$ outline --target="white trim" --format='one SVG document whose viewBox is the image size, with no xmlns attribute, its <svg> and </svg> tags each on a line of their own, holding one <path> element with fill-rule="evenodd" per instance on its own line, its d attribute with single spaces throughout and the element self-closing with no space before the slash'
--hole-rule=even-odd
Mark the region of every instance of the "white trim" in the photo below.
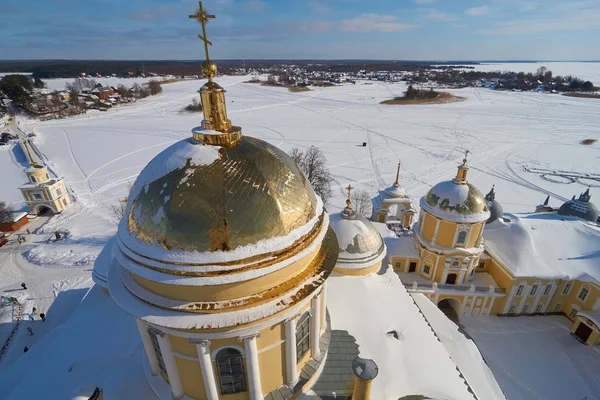
<svg viewBox="0 0 600 400">
<path fill-rule="evenodd" d="M 142 340 L 144 351 L 148 359 L 149 366 L 151 370 L 151 374 L 157 376 L 160 372 L 160 370 L 156 353 L 152 344 L 149 332 L 148 331 L 148 325 L 144 322 L 140 320 L 136 319 L 137 326 Z"/>
<path fill-rule="evenodd" d="M 258 354 L 260 354 L 264 352 L 266 352 L 275 348 L 279 346 L 284 343 L 285 343 L 285 340 L 281 340 L 279 341 L 274 343 L 259 350 L 258 349 Z"/>
<path fill-rule="evenodd" d="M 243 338 L 245 351 L 247 355 L 246 360 L 246 367 L 248 378 L 250 400 L 263 400 L 260 377 L 260 373 L 256 340 L 257 335 L 253 335 L 248 337 Z"/>
<path fill-rule="evenodd" d="M 565 281 L 565 285 L 564 285 L 562 290 L 561 291 L 561 296 L 569 296 L 573 288 L 573 281 Z M 569 284 L 568 289 L 565 293 L 565 289 Z"/>
<path fill-rule="evenodd" d="M 310 343 L 311 357 L 316 360 L 318 360 L 320 355 L 320 348 L 319 343 L 320 339 L 321 307 L 320 301 L 321 299 L 319 295 L 315 295 L 311 300 L 311 309 L 313 313 L 312 317 L 310 321 Z"/>
<path fill-rule="evenodd" d="M 216 361 L 216 356 L 218 352 L 224 349 L 228 348 L 232 348 L 239 352 L 240 352 L 241 356 L 244 357 L 246 356 L 245 351 L 241 346 L 233 345 L 224 345 L 226 346 L 221 346 L 211 351 L 211 359 L 212 361 Z"/>
<path fill-rule="evenodd" d="M 217 387 L 217 383 L 210 353 L 210 341 L 205 340 L 195 344 L 198 356 L 199 363 L 208 400 L 219 400 L 219 393 Z"/>
<path fill-rule="evenodd" d="M 286 377 L 286 383 L 292 387 L 298 382 L 299 378 L 297 370 L 297 349 L 296 344 L 297 316 L 293 316 L 284 322 L 285 328 L 285 355 Z"/>
<path fill-rule="evenodd" d="M 440 223 L 440 219 L 434 217 L 436 221 L 436 228 L 435 226 L 434 232 L 432 238 L 432 244 L 435 244 L 438 235 Z"/>
<path fill-rule="evenodd" d="M 169 336 L 167 335 L 157 335 L 157 338 L 162 357 L 164 362 L 173 398 L 176 400 L 182 399 L 184 395 L 181 379 L 172 349 Z"/>
<path fill-rule="evenodd" d="M 585 284 L 583 284 L 580 288 L 576 296 L 577 301 L 584 303 L 589 299 L 589 296 L 591 292 L 591 288 L 589 285 Z M 581 299 L 580 296 L 582 292 L 585 289 L 587 292 L 587 294 L 586 294 L 584 299 Z"/>
<path fill-rule="evenodd" d="M 198 356 L 192 356 L 182 353 L 181 353 L 174 350 L 172 352 L 174 356 L 185 359 L 190 360 L 197 361 L 199 360 Z"/>
</svg>

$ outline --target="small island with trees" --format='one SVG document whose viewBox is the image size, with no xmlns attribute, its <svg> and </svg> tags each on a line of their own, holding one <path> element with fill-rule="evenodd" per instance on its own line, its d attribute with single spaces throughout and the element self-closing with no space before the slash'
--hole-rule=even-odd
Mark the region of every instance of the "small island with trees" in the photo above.
<svg viewBox="0 0 600 400">
<path fill-rule="evenodd" d="M 380 104 L 393 105 L 407 105 L 430 104 L 440 104 L 463 101 L 467 99 L 465 97 L 457 96 L 447 92 L 439 92 L 432 89 L 426 90 L 422 88 L 414 88 L 413 85 L 409 85 L 403 96 L 381 101 Z"/>
</svg>

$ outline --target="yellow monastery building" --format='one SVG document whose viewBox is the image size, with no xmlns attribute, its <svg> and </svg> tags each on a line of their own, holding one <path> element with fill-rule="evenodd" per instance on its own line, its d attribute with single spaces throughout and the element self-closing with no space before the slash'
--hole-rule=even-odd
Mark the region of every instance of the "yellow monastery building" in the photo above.
<svg viewBox="0 0 600 400">
<path fill-rule="evenodd" d="M 467 180 L 468 167 L 466 156 L 454 179 L 436 184 L 420 201 L 419 221 L 409 230 L 395 230 L 395 217 L 385 216 L 384 221 L 398 236 L 387 240 L 389 260 L 410 292 L 424 294 L 433 302 L 443 308 L 451 307 L 458 315 L 539 315 L 555 313 L 564 314 L 574 322 L 572 332 L 588 345 L 600 344 L 600 267 L 593 252 L 600 240 L 600 228 L 597 209 L 590 201 L 589 189 L 577 199 L 573 198 L 555 210 L 545 204 L 530 214 L 504 215 L 502 208 L 495 198 L 494 188 L 485 196 Z M 380 202 L 381 194 L 374 199 L 375 208 Z"/>
<path fill-rule="evenodd" d="M 60 213 L 72 203 L 63 179 L 50 176 L 47 167 L 34 162 L 25 171 L 29 182 L 19 187 L 29 209 L 31 214 L 39 214 L 49 210 L 54 213 Z"/>
</svg>

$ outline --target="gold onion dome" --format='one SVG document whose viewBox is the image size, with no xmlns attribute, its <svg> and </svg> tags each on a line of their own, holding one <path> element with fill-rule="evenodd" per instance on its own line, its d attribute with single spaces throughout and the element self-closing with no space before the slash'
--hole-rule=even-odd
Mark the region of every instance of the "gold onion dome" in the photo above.
<svg viewBox="0 0 600 400">
<path fill-rule="evenodd" d="M 170 257 L 195 262 L 199 258 L 189 253 L 228 252 L 254 245 L 244 256 L 272 253 L 287 247 L 318 228 L 323 218 L 323 206 L 297 164 L 283 151 L 260 139 L 244 136 L 240 127 L 232 125 L 227 115 L 224 89 L 212 80 L 217 71 L 216 64 L 209 59 L 205 25 L 212 16 L 200 6 L 199 10 L 189 17 L 201 22 L 204 36 L 198 35 L 205 45 L 206 57 L 201 69 L 209 79 L 199 91 L 203 108 L 203 118 L 201 126 L 192 129 L 193 137 L 178 142 L 166 149 L 152 160 L 140 174 L 130 194 L 125 216 L 119 229 L 119 236 L 125 245 L 135 252 L 164 262 Z M 207 257 L 212 261 L 224 262 L 243 258 L 239 252 L 235 255 Z M 151 251 L 152 246 L 161 250 Z"/>
<path fill-rule="evenodd" d="M 457 175 L 453 180 L 441 182 L 432 187 L 425 196 L 421 198 L 420 204 L 423 209 L 433 215 L 439 218 L 462 223 L 474 223 L 486 221 L 490 215 L 484 196 L 476 187 L 467 182 L 466 178 L 468 169 L 467 162 L 467 155 L 458 169 Z"/>
</svg>

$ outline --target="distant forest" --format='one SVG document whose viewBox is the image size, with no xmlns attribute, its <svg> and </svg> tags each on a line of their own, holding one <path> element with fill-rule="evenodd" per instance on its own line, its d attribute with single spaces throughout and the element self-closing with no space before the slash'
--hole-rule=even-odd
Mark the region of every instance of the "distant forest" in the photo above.
<svg viewBox="0 0 600 400">
<path fill-rule="evenodd" d="M 113 74 L 122 77 L 154 73 L 162 75 L 170 74 L 175 76 L 199 74 L 201 61 L 196 60 L 184 61 L 115 61 L 93 60 L 64 60 L 0 61 L 0 72 L 27 72 L 32 73 L 34 77 L 45 79 L 52 78 L 72 78 L 80 76 L 84 73 L 91 75 L 99 74 L 104 76 Z M 342 60 L 329 61 L 324 60 L 219 60 L 218 64 L 220 73 L 227 74 L 233 70 L 244 67 L 249 68 L 268 68 L 283 64 L 292 64 L 312 70 L 327 70 L 333 72 L 356 72 L 363 69 L 372 70 L 402 71 L 421 70 L 434 65 L 452 63 L 450 62 L 394 61 Z M 460 62 L 464 66 L 470 66 L 478 64 L 473 62 Z"/>
</svg>

